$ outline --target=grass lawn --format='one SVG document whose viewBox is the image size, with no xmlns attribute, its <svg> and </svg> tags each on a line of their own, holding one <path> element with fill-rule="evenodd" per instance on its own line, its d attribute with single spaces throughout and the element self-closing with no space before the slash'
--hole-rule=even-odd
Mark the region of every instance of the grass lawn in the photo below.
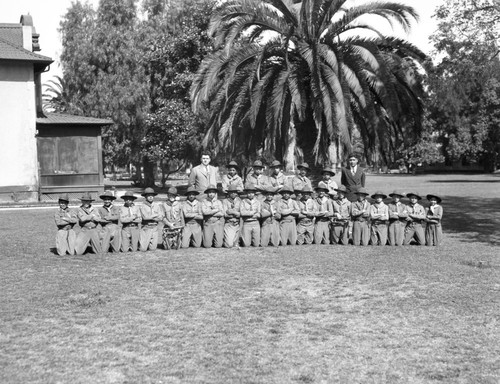
<svg viewBox="0 0 500 384">
<path fill-rule="evenodd" d="M 369 192 L 379 189 L 389 192 L 396 187 L 443 196 L 445 242 L 440 248 L 410 246 L 404 248 L 335 246 L 312 246 L 227 250 L 205 249 L 73 257 L 58 257 L 52 253 L 55 231 L 52 209 L 0 210 L 0 383 L 398 383 L 500 383 L 500 177 L 495 175 L 368 176 Z"/>
</svg>

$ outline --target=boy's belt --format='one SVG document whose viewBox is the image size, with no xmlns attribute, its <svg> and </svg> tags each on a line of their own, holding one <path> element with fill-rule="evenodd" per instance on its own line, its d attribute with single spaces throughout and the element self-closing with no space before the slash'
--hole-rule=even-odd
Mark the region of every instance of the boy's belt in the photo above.
<svg viewBox="0 0 500 384">
<path fill-rule="evenodd" d="M 132 227 L 138 227 L 138 223 L 123 223 L 123 228 Z"/>
<path fill-rule="evenodd" d="M 381 224 L 385 225 L 389 222 L 386 220 L 372 220 L 371 223 L 375 225 Z"/>
<path fill-rule="evenodd" d="M 299 224 L 305 224 L 303 225 L 313 224 L 313 220 L 309 218 L 303 218 L 298 221 Z"/>
<path fill-rule="evenodd" d="M 143 226 L 157 226 L 158 223 L 156 221 L 152 220 L 143 220 L 142 223 Z"/>
</svg>

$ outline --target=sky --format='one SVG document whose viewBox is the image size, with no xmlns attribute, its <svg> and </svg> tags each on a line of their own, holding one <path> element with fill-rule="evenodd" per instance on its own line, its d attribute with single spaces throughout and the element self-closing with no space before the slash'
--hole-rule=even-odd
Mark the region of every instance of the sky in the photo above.
<svg viewBox="0 0 500 384">
<path fill-rule="evenodd" d="M 41 49 L 40 54 L 51 57 L 54 61 L 48 72 L 42 75 L 42 84 L 50 80 L 55 76 L 61 76 L 61 71 L 60 64 L 58 60 L 62 49 L 60 36 L 58 30 L 60 21 L 67 9 L 71 4 L 73 0 L 0 0 L 0 23 L 18 23 L 22 14 L 31 14 L 36 31 L 41 35 L 39 40 Z M 420 15 L 420 19 L 419 23 L 413 26 L 412 31 L 409 36 L 399 35 L 405 37 L 412 43 L 428 54 L 431 54 L 432 47 L 428 41 L 429 36 L 436 30 L 436 23 L 432 16 L 436 6 L 442 4 L 444 0 L 399 0 L 399 2 L 413 6 Z M 99 0 L 88 0 L 96 8 Z M 353 2 L 359 2 L 364 0 L 349 0 Z"/>
</svg>

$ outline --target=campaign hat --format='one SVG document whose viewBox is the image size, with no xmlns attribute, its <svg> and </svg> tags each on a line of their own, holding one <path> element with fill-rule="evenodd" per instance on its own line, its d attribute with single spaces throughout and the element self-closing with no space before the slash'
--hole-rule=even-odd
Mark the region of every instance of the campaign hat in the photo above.
<svg viewBox="0 0 500 384">
<path fill-rule="evenodd" d="M 303 168 L 309 170 L 310 170 L 310 168 L 308 164 L 308 163 L 305 162 L 300 164 L 296 167 L 299 169 Z"/>
<path fill-rule="evenodd" d="M 262 192 L 264 195 L 273 194 L 273 195 L 277 193 L 279 188 L 271 186 L 267 186 L 262 189 Z"/>
<path fill-rule="evenodd" d="M 328 193 L 329 191 L 329 189 L 326 183 L 322 182 L 319 182 L 316 188 L 315 189 L 316 191 L 320 191 L 322 190 Z"/>
<path fill-rule="evenodd" d="M 252 165 L 253 168 L 258 168 L 256 167 L 263 168 L 264 168 L 264 164 L 259 160 L 255 160 Z"/>
<path fill-rule="evenodd" d="M 144 197 L 148 196 L 146 195 L 151 195 L 156 196 L 157 194 L 154 190 L 154 189 L 149 187 L 144 190 L 144 191 L 141 195 Z"/>
<path fill-rule="evenodd" d="M 433 194 L 429 194 L 426 196 L 427 200 L 431 200 L 429 199 L 434 198 L 436 199 L 438 204 L 441 203 L 442 199 L 438 196 Z"/>
<path fill-rule="evenodd" d="M 235 168 L 239 170 L 240 168 L 236 161 L 231 161 L 227 164 L 227 168 Z"/>
<path fill-rule="evenodd" d="M 405 193 L 401 190 L 394 190 L 393 192 L 388 195 L 391 197 L 396 197 L 394 196 L 404 197 L 405 195 Z"/>
<path fill-rule="evenodd" d="M 239 193 L 242 191 L 234 184 L 230 184 L 227 189 L 226 192 L 226 193 L 230 193 L 235 192 Z"/>
<path fill-rule="evenodd" d="M 369 195 L 369 194 L 366 188 L 364 187 L 359 187 L 361 188 L 357 189 L 358 190 L 353 193 L 358 194 Z"/>
<path fill-rule="evenodd" d="M 294 194 L 293 188 L 291 188 L 288 184 L 288 186 L 286 185 L 284 186 L 279 191 L 280 195 L 281 194 L 287 193 L 291 195 Z"/>
<path fill-rule="evenodd" d="M 331 174 L 333 176 L 335 176 L 336 173 L 335 172 L 333 169 L 334 168 L 329 167 L 325 167 L 321 172 L 322 174 L 327 172 Z"/>
<path fill-rule="evenodd" d="M 384 194 L 384 193 L 380 191 L 377 191 L 371 195 L 371 198 L 375 199 L 377 196 L 381 196 L 384 199 L 388 198 L 386 197 L 388 196 Z"/>
<path fill-rule="evenodd" d="M 111 191 L 106 191 L 101 195 L 98 197 L 102 200 L 104 200 L 106 198 L 113 200 L 117 199 L 116 198 Z"/>
<path fill-rule="evenodd" d="M 274 160 L 270 165 L 270 167 L 280 167 L 282 166 L 281 162 L 277 161 L 279 160 Z"/>
<path fill-rule="evenodd" d="M 61 194 L 58 199 L 58 201 L 65 201 L 63 202 L 69 203 L 69 196 L 66 192 L 65 194 Z"/>
<path fill-rule="evenodd" d="M 206 188 L 204 192 L 205 194 L 210 192 L 211 191 L 215 191 L 217 194 L 218 190 L 217 187 L 213 185 L 208 185 L 208 187 Z"/>
<path fill-rule="evenodd" d="M 174 195 L 178 196 L 176 195 L 178 195 L 178 191 L 177 188 L 173 187 L 171 187 L 167 190 L 167 194 Z"/>
<path fill-rule="evenodd" d="M 256 186 L 252 183 L 249 183 L 245 185 L 244 191 L 249 191 L 256 192 L 257 190 Z"/>
<path fill-rule="evenodd" d="M 305 185 L 303 189 L 302 188 L 301 193 L 306 194 L 306 193 L 311 194 L 313 193 L 313 189 L 308 185 Z"/>
<path fill-rule="evenodd" d="M 133 200 L 137 199 L 137 198 L 132 191 L 126 191 L 124 195 L 121 196 L 122 201 L 123 200 L 128 199 L 133 199 Z"/>
<path fill-rule="evenodd" d="M 335 191 L 344 193 L 345 194 L 349 193 L 348 192 L 347 189 L 344 185 L 340 185 L 340 186 L 337 187 L 339 188 L 334 189 Z"/>
<path fill-rule="evenodd" d="M 190 194 L 199 195 L 199 191 L 193 186 L 189 186 L 191 187 L 188 187 L 186 193 L 185 191 L 185 196 L 189 195 Z"/>
<path fill-rule="evenodd" d="M 91 194 L 87 192 L 88 193 L 84 193 L 80 198 L 81 201 L 94 201 L 94 200 L 91 195 Z"/>
<path fill-rule="evenodd" d="M 418 199 L 416 200 L 421 200 L 421 196 L 419 195 L 415 192 L 410 192 L 406 194 L 406 197 L 411 198 L 411 196 L 414 196 Z"/>
</svg>

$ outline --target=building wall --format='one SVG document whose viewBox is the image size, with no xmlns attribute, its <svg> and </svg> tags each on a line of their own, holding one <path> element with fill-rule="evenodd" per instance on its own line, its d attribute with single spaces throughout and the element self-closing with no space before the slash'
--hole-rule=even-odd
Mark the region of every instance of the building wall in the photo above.
<svg viewBox="0 0 500 384">
<path fill-rule="evenodd" d="M 38 200 L 38 168 L 37 163 L 36 132 L 35 90 L 33 64 L 29 63 L 0 61 L 0 143 L 2 147 L 0 151 L 0 201 Z"/>
</svg>

